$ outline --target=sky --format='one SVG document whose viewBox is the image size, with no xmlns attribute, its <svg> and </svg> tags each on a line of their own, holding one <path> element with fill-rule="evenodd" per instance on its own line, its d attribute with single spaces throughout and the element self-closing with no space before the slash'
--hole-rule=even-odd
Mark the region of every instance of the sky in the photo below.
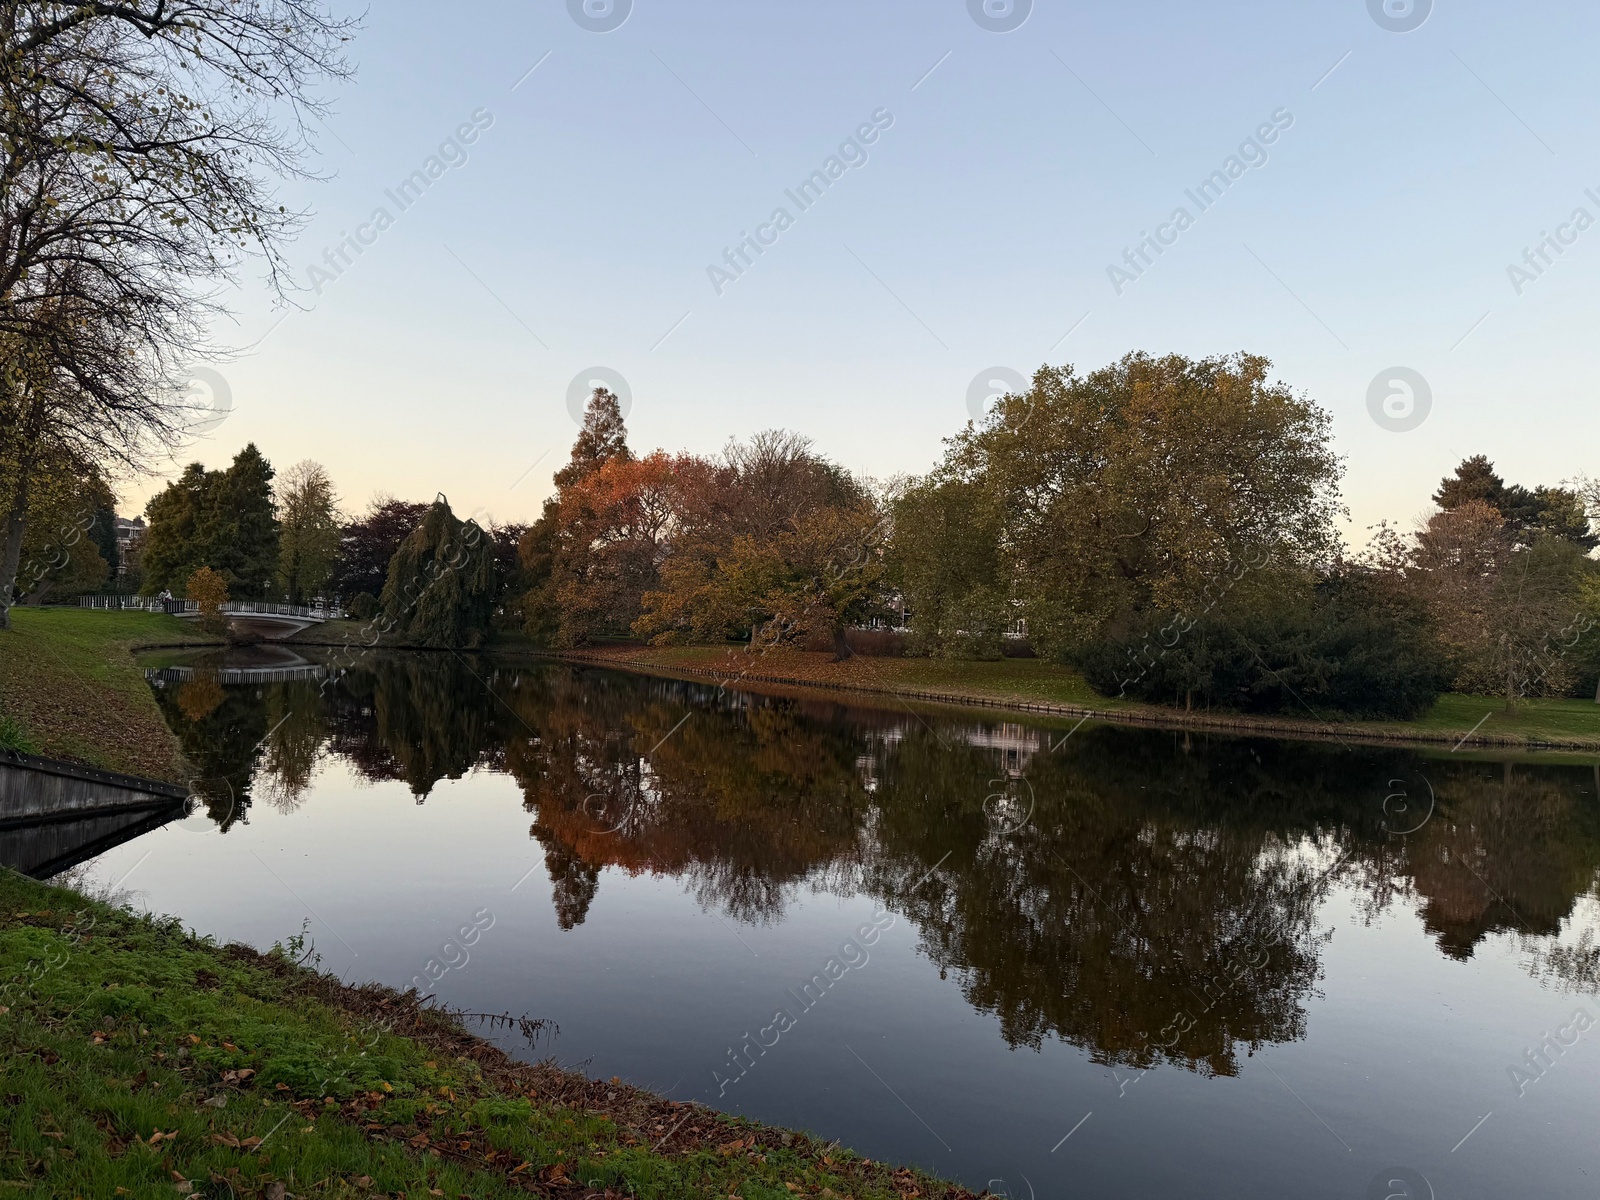
<svg viewBox="0 0 1600 1200">
<path fill-rule="evenodd" d="M 1469 454 L 1488 453 L 1507 480 L 1534 486 L 1599 472 L 1594 399 L 1600 254 L 1600 94 L 1592 87 L 1600 5 L 1564 0 L 1532 6 L 1476 0 L 1131 0 L 1113 5 L 1045 0 L 470 0 L 455 5 L 379 0 L 352 47 L 358 79 L 331 92 L 336 111 L 318 131 L 320 179 L 283 185 L 284 202 L 314 214 L 286 255 L 301 291 L 285 311 L 254 275 L 228 296 L 236 319 L 216 332 L 241 353 L 195 369 L 197 396 L 219 395 L 227 416 L 152 477 L 123 485 L 130 512 L 189 460 L 222 467 L 251 440 L 281 469 L 308 457 L 326 465 L 352 513 L 380 491 L 506 522 L 534 519 L 576 434 L 568 391 L 621 377 L 632 447 L 710 453 L 768 427 L 795 428 L 847 468 L 879 479 L 928 471 L 995 375 L 1066 363 L 1090 371 L 1135 350 L 1201 356 L 1246 351 L 1271 358 L 1275 376 L 1330 411 L 1355 545 L 1380 517 L 1410 525 L 1443 475 Z M 814 172 L 831 172 L 821 196 L 796 190 Z"/>
</svg>

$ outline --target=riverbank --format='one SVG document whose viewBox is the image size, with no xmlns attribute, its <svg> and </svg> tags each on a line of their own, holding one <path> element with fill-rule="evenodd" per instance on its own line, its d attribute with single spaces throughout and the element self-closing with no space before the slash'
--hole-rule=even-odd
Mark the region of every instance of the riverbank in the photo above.
<svg viewBox="0 0 1600 1200">
<path fill-rule="evenodd" d="M 1600 751 L 1600 705 L 1588 701 L 1532 699 L 1507 712 L 1503 698 L 1447 694 L 1423 717 L 1413 721 L 1327 721 L 1312 713 L 1291 717 L 1219 712 L 1191 712 L 1099 696 L 1075 670 L 1036 659 L 1004 659 L 994 662 L 916 658 L 858 657 L 835 663 L 831 655 L 781 648 L 752 655 L 740 647 L 645 647 L 633 645 L 594 648 L 552 655 L 563 660 L 680 678 L 709 679 L 754 690 L 786 688 L 883 696 L 897 703 L 911 702 L 984 708 L 1068 718 L 1094 717 L 1112 722 L 1170 728 L 1381 744 L 1409 743 L 1470 749 L 1491 747 Z"/>
<path fill-rule="evenodd" d="M 156 780 L 180 782 L 187 774 L 177 738 L 170 731 L 131 653 L 147 645 L 216 646 L 217 640 L 196 636 L 192 625 L 166 614 L 63 608 L 17 607 L 11 610 L 13 629 L 0 633 L 0 746 Z"/>
<path fill-rule="evenodd" d="M 692 1197 L 967 1200 L 973 1193 L 811 1139 L 544 1064 L 523 1064 L 468 1032 L 461 1021 L 379 986 L 350 987 L 295 963 L 310 950 L 297 942 L 269 954 L 188 937 L 177 920 L 150 919 L 6 872 L 0 874 L 0 980 L 0 1087 L 8 1100 L 0 1131 L 0 1185 L 7 1195 L 47 1198 L 176 1195 L 472 1197 Z"/>
</svg>

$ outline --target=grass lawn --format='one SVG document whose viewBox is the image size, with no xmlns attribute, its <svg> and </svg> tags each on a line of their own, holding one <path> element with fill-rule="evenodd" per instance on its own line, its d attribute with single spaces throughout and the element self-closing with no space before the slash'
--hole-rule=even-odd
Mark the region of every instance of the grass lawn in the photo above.
<svg viewBox="0 0 1600 1200">
<path fill-rule="evenodd" d="M 1074 669 L 1038 659 L 1007 659 L 991 662 L 918 658 L 856 658 L 836 664 L 829 654 L 780 649 L 752 656 L 739 647 L 667 647 L 616 646 L 596 648 L 582 657 L 638 668 L 713 670 L 733 681 L 742 674 L 801 683 L 839 684 L 895 694 L 936 693 L 1023 705 L 1043 703 L 1181 721 L 1186 715 L 1179 710 L 1101 696 Z M 1414 721 L 1326 721 L 1311 712 L 1287 713 L 1277 717 L 1222 713 L 1194 714 L 1199 721 L 1221 718 L 1260 732 L 1305 733 L 1309 727 L 1330 728 L 1342 735 L 1407 736 L 1433 741 L 1460 739 L 1476 729 L 1475 741 L 1505 745 L 1529 741 L 1600 750 L 1600 705 L 1588 700 L 1526 699 L 1508 713 L 1503 698 L 1449 694 L 1441 698 L 1430 713 Z"/>
<path fill-rule="evenodd" d="M 185 935 L 177 922 L 142 918 L 6 873 L 0 877 L 0 977 L 12 982 L 0 988 L 0 1195 L 59 1200 L 186 1195 L 214 1197 L 443 1197 L 483 1200 L 534 1193 L 554 1197 L 739 1197 L 743 1200 L 821 1198 L 958 1200 L 972 1194 L 813 1140 L 542 1065 L 523 1065 L 469 1035 L 449 1018 L 381 987 L 352 988 L 294 965 L 289 955 L 218 946 Z"/>
<path fill-rule="evenodd" d="M 0 747 L 17 749 L 151 778 L 181 781 L 183 767 L 178 745 L 162 717 L 147 683 L 129 653 L 137 645 L 185 642 L 205 644 L 188 623 L 164 614 L 18 606 L 11 610 L 13 629 L 0 633 Z"/>
<path fill-rule="evenodd" d="M 1591 700 L 1541 698 L 1522 701 L 1508 713 L 1503 697 L 1494 697 L 1447 694 L 1440 699 L 1431 712 L 1413 724 L 1418 728 L 1464 734 L 1475 728 L 1480 735 L 1506 734 L 1541 741 L 1588 741 L 1600 743 L 1600 705 Z"/>
</svg>

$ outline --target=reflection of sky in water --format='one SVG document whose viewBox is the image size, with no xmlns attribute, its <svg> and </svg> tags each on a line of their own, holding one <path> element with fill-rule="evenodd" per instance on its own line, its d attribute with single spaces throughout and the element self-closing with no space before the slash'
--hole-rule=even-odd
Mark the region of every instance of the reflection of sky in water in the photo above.
<svg viewBox="0 0 1600 1200">
<path fill-rule="evenodd" d="M 534 1053 L 762 1119 L 839 1137 L 871 1157 L 909 1161 L 1011 1194 L 1361 1196 L 1379 1170 L 1403 1165 L 1425 1173 L 1439 1196 L 1574 1195 L 1600 1167 L 1588 1125 L 1600 1099 L 1600 1029 L 1578 1041 L 1519 1099 L 1507 1069 L 1593 997 L 1561 991 L 1561 978 L 1583 978 L 1599 910 L 1591 897 L 1596 802 L 1590 768 L 1518 768 L 1508 793 L 1501 767 L 1375 751 L 1204 742 L 1179 735 L 1086 729 L 1052 753 L 1036 730 L 895 715 L 760 709 L 734 717 L 704 708 L 637 773 L 639 811 L 584 814 L 593 779 L 649 749 L 686 711 L 671 692 L 620 684 L 550 693 L 505 672 L 489 680 L 511 705 L 459 693 L 448 717 L 434 721 L 398 682 L 356 693 L 321 749 L 267 745 L 306 784 L 299 794 L 256 777 L 247 819 L 224 834 L 164 829 L 100 857 L 91 877 L 135 891 L 139 905 L 180 914 L 199 931 L 264 946 L 295 933 L 308 916 L 326 970 L 403 986 L 438 963 L 440 999 L 468 1010 L 550 1018 L 561 1033 Z M 1404 842 L 1381 835 L 1383 784 L 1401 768 L 1425 772 L 1440 791 L 1440 814 Z M 1276 929 L 1296 950 L 1203 1005 L 1193 990 L 1244 952 L 1228 940 Z M 809 1007 L 797 994 L 883 904 L 894 924 Z M 1037 812 L 1022 828 L 993 832 L 994 795 L 1020 772 L 1032 782 Z M 1138 1054 L 1187 1004 L 1195 1020 L 1187 1068 Z M 445 771 L 421 804 L 400 779 L 363 779 L 345 753 L 390 774 Z M 254 703 L 246 749 L 295 706 L 269 688 Z M 795 1021 L 763 1054 L 756 1044 L 781 1008 Z M 755 1057 L 719 1100 L 731 1051 Z M 797 786 L 796 749 L 817 761 Z M 1331 884 L 1315 881 L 1349 849 Z"/>
</svg>

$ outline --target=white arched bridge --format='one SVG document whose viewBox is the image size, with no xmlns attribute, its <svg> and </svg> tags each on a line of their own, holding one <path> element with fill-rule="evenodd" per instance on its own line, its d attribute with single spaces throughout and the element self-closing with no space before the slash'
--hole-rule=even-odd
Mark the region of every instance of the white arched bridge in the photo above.
<svg viewBox="0 0 1600 1200">
<path fill-rule="evenodd" d="M 294 605 L 248 600 L 226 602 L 221 607 L 223 612 L 236 627 L 245 627 L 267 638 L 281 638 L 323 622 L 340 618 L 343 614 L 337 606 L 324 604 Z M 79 606 L 94 609 L 164 612 L 184 619 L 199 619 L 199 606 L 196 601 L 135 596 L 92 595 L 79 597 Z"/>
</svg>

